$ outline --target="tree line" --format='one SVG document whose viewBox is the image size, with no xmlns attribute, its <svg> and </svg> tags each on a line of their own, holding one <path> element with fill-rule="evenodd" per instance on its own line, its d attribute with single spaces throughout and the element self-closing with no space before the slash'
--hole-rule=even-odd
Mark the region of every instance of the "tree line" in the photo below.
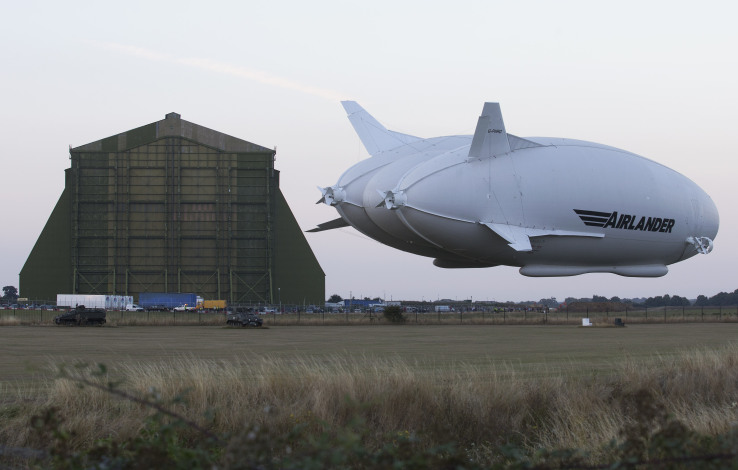
<svg viewBox="0 0 738 470">
<path fill-rule="evenodd" d="M 622 299 L 618 296 L 614 296 L 609 299 L 603 296 L 595 295 L 591 298 L 578 298 L 569 297 L 564 301 L 568 304 L 578 302 L 604 302 L 627 303 L 637 307 L 691 306 L 693 303 L 685 297 L 674 295 L 664 294 L 666 295 L 637 299 Z M 731 293 L 722 292 L 710 297 L 703 295 L 699 295 L 694 303 L 695 306 L 731 306 L 738 305 L 738 288 Z M 540 303 L 546 305 L 556 298 L 541 299 Z"/>
</svg>

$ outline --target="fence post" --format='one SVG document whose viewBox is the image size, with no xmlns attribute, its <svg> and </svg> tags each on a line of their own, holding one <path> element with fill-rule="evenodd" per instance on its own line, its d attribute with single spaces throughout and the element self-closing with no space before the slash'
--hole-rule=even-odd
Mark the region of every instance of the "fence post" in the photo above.
<svg viewBox="0 0 738 470">
<path fill-rule="evenodd" d="M 648 320 L 648 309 L 646 305 L 645 310 L 645 319 L 647 323 Z"/>
<path fill-rule="evenodd" d="M 704 306 L 701 306 L 701 321 L 704 322 Z"/>
<path fill-rule="evenodd" d="M 628 316 L 628 309 L 627 304 L 625 310 L 625 316 L 626 322 L 627 324 Z"/>
<path fill-rule="evenodd" d="M 668 306 L 664 306 L 664 323 L 666 323 L 667 319 L 667 312 Z"/>
</svg>

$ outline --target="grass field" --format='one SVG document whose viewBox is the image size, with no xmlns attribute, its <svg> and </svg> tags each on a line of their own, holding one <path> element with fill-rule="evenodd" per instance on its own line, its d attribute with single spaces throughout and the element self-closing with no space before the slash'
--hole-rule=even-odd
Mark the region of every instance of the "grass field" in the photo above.
<svg viewBox="0 0 738 470">
<path fill-rule="evenodd" d="M 604 373 L 625 359 L 644 359 L 658 355 L 669 355 L 692 348 L 717 348 L 738 340 L 738 323 L 654 324 L 632 325 L 622 328 L 582 328 L 573 326 L 411 325 L 340 326 L 330 327 L 302 326 L 276 326 L 259 329 L 242 329 L 217 326 L 167 327 L 87 327 L 30 326 L 0 327 L 0 378 L 3 389 L 38 387 L 49 363 L 72 363 L 81 361 L 106 364 L 148 362 L 187 355 L 207 359 L 225 359 L 254 357 L 293 358 L 313 358 L 328 362 L 335 357 L 351 357 L 357 361 L 398 357 L 417 364 L 419 368 L 449 369 L 460 363 L 478 366 L 499 365 L 523 375 Z"/>
<path fill-rule="evenodd" d="M 101 437 L 131 443 L 144 432 L 153 411 L 135 402 L 58 376 L 58 367 L 66 364 L 69 375 L 106 387 L 111 381 L 131 396 L 152 397 L 186 417 L 231 440 L 223 455 L 240 461 L 239 453 L 254 450 L 249 440 L 259 428 L 268 449 L 278 442 L 292 446 L 289 435 L 296 428 L 306 437 L 328 434 L 328 451 L 361 419 L 362 445 L 375 450 L 397 441 L 397 436 L 422 436 L 413 446 L 415 453 L 452 441 L 460 444 L 464 458 L 484 466 L 500 460 L 500 447 L 512 443 L 532 453 L 536 449 L 578 448 L 590 452 L 587 462 L 606 462 L 624 456 L 606 445 L 627 430 L 635 442 L 648 442 L 660 429 L 669 429 L 669 415 L 687 426 L 677 437 L 691 440 L 694 432 L 709 436 L 727 435 L 738 418 L 738 323 L 673 324 L 667 323 L 616 327 L 452 325 L 276 326 L 265 328 L 230 328 L 219 326 L 167 326 L 98 327 L 0 326 L 0 397 L 0 446 L 37 449 L 48 446 L 48 439 L 37 436 L 28 424 L 32 416 L 47 416 L 50 409 L 60 416 L 43 422 L 64 428 L 63 449 L 83 450 Z M 107 372 L 99 376 L 70 366 L 82 362 L 107 365 Z M 182 444 L 198 445 L 198 434 L 193 428 L 184 430 Z M 176 399 L 184 393 L 186 402 Z"/>
</svg>

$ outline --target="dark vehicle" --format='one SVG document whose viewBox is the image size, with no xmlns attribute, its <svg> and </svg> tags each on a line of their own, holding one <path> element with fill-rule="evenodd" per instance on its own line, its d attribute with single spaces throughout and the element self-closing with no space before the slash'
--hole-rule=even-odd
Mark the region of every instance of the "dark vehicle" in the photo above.
<svg viewBox="0 0 738 470">
<path fill-rule="evenodd" d="M 147 307 L 143 308 L 147 311 L 154 311 L 165 312 L 170 311 L 170 308 L 164 305 L 158 304 L 160 305 L 151 305 Z"/>
<path fill-rule="evenodd" d="M 230 313 L 227 316 L 227 325 L 234 326 L 240 326 L 244 327 L 248 326 L 253 327 L 261 327 L 264 321 L 257 315 L 251 311 L 246 312 L 242 312 Z"/>
<path fill-rule="evenodd" d="M 83 305 L 79 305 L 74 309 L 56 316 L 53 321 L 58 325 L 76 325 L 80 326 L 89 325 L 103 325 L 106 321 L 106 311 L 102 309 L 86 309 Z"/>
</svg>

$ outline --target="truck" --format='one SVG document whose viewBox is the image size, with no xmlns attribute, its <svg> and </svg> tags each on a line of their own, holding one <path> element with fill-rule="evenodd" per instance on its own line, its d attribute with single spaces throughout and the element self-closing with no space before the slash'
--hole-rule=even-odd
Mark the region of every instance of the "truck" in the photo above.
<svg viewBox="0 0 738 470">
<path fill-rule="evenodd" d="M 89 308 L 97 308 L 109 310 L 123 310 L 127 304 L 133 304 L 133 297 L 129 296 L 108 294 L 97 295 L 89 294 L 57 294 L 57 307 L 65 307 L 74 308 L 81 304 Z"/>
<path fill-rule="evenodd" d="M 197 309 L 202 310 L 226 310 L 226 300 L 204 300 L 197 305 Z"/>
<path fill-rule="evenodd" d="M 139 305 L 146 310 L 171 310 L 177 307 L 185 306 L 193 308 L 197 306 L 198 302 L 198 296 L 193 293 L 141 293 L 139 296 Z"/>
<path fill-rule="evenodd" d="M 103 325 L 106 321 L 106 311 L 101 308 L 88 308 L 82 304 L 69 311 L 59 314 L 54 319 L 55 324 L 60 325 L 75 325 L 79 326 L 90 325 Z"/>
</svg>

